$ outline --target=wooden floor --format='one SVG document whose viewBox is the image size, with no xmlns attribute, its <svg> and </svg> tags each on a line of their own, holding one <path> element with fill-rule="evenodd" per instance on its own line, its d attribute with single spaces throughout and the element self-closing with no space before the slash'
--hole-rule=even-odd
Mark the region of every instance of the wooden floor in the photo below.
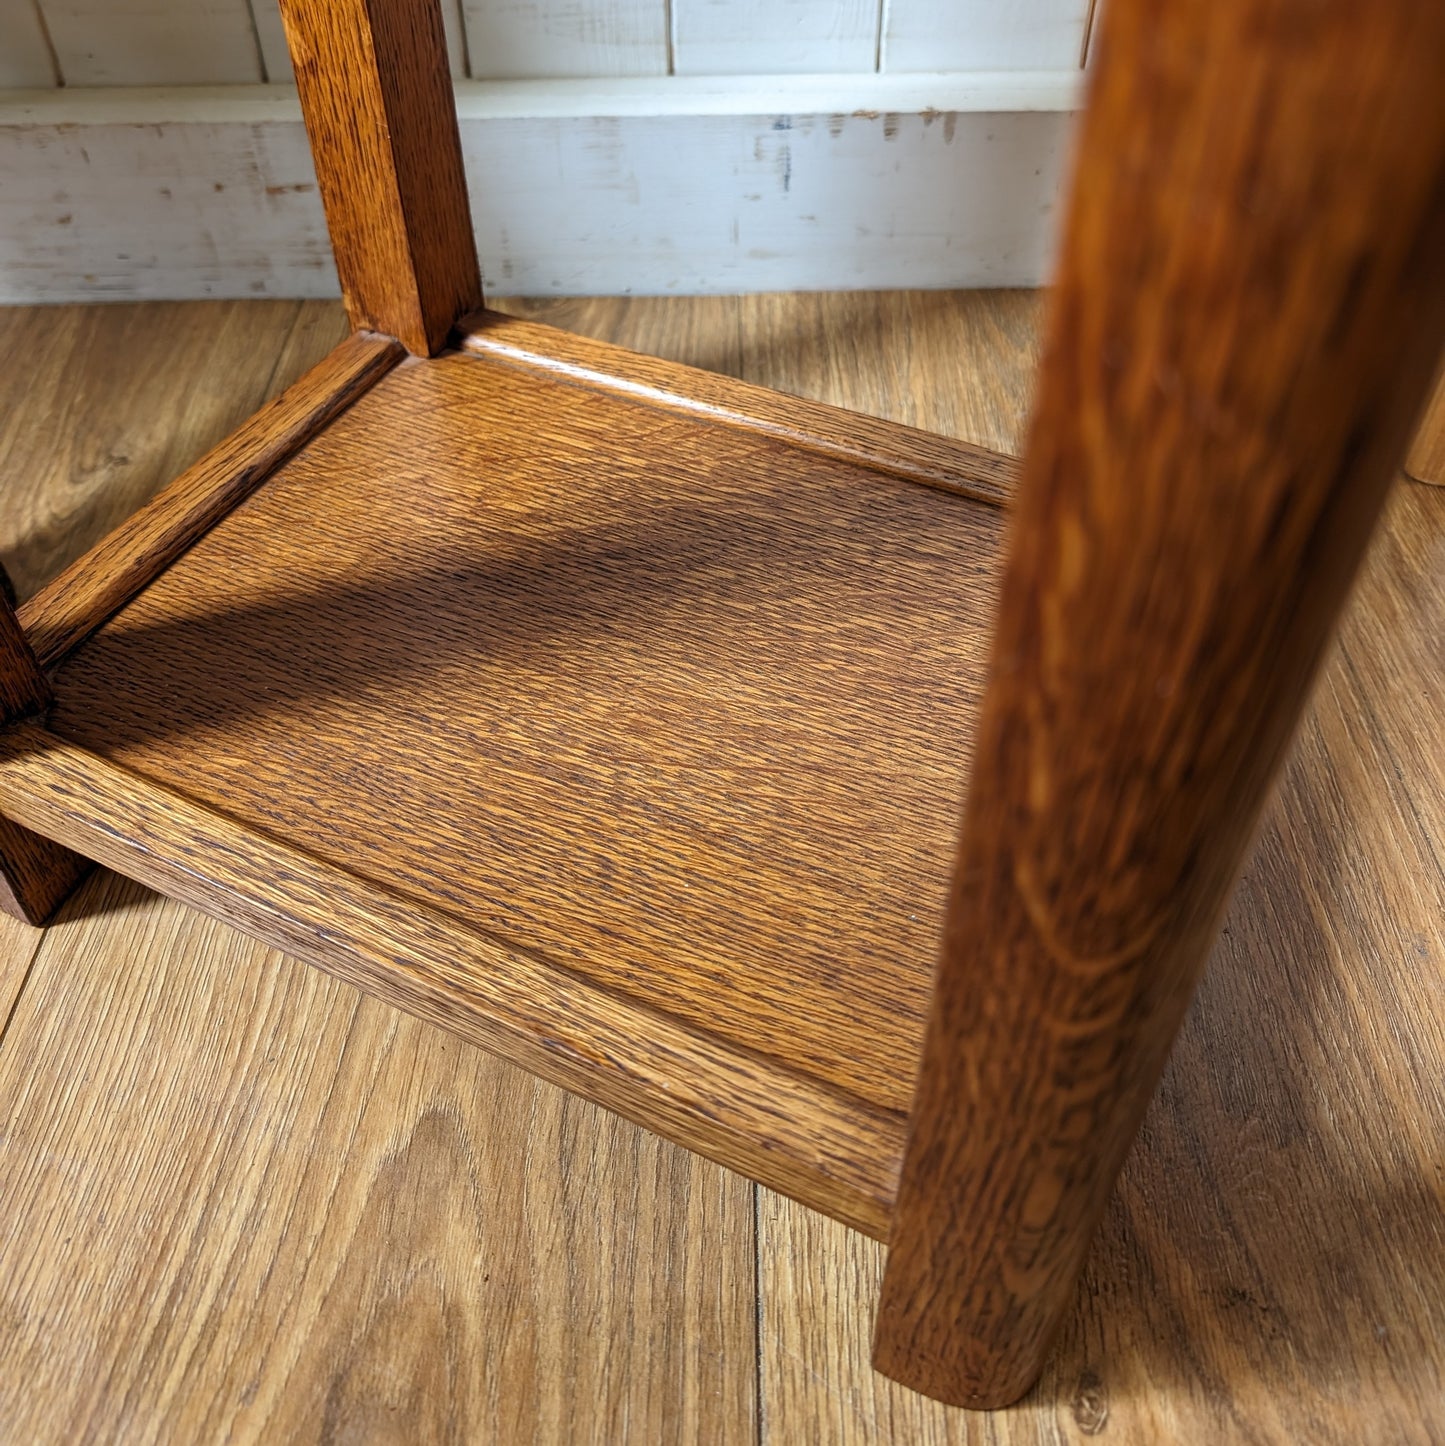
<svg viewBox="0 0 1445 1446">
<path fill-rule="evenodd" d="M 46 932 L 0 923 L 0 1442 L 1049 1442 L 1070 1441 L 1425 1442 L 1445 1439 L 1445 489 L 1399 487 L 1210 969 L 1090 1262 L 1078 1305 L 1038 1389 L 1014 1410 L 986 1417 L 938 1408 L 870 1374 L 866 1346 L 882 1248 L 138 887 L 98 874 Z M 341 337 L 339 307 L 270 302 L 0 311 L 0 551 L 24 596 Z M 556 325 L 1003 448 L 1016 445 L 1034 351 L 1035 299 L 1018 293 L 554 303 L 531 311 Z"/>
</svg>

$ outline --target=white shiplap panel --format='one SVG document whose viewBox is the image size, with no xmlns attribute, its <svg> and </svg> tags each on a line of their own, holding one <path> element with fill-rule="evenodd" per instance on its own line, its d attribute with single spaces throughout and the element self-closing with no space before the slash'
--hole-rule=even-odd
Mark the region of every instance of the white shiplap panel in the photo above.
<svg viewBox="0 0 1445 1446">
<path fill-rule="evenodd" d="M 291 83 L 294 79 L 277 0 L 250 0 L 256 32 L 260 45 L 266 80 L 272 83 Z M 461 17 L 460 0 L 440 0 L 453 76 L 459 78 L 466 76 L 466 56 Z"/>
<path fill-rule="evenodd" d="M 880 68 L 888 72 L 909 72 L 995 70 L 1050 70 L 1081 66 L 1090 0 L 885 0 Z"/>
<path fill-rule="evenodd" d="M 35 0 L 0 0 L 0 87 L 42 88 L 57 85 L 57 78 L 36 5 Z"/>
<path fill-rule="evenodd" d="M 678 75 L 760 75 L 790 73 L 856 73 L 876 70 L 880 0 L 673 0 L 674 70 Z"/>
<path fill-rule="evenodd" d="M 39 0 L 64 85 L 84 87 L 178 85 L 245 84 L 264 79 L 248 0 Z"/>
<path fill-rule="evenodd" d="M 667 0 L 462 0 L 471 76 L 477 79 L 509 79 L 573 77 L 662 76 L 668 74 Z"/>
<path fill-rule="evenodd" d="M 502 294 L 707 293 L 794 289 L 1034 285 L 1048 272 L 1072 116 L 1056 106 L 1073 102 L 1070 78 L 960 78 L 868 77 L 708 88 L 704 82 L 613 82 L 602 95 L 581 84 L 463 86 L 459 120 L 487 284 Z M 255 91 L 142 93 L 88 103 L 80 93 L 38 93 L 0 108 L 0 301 L 166 297 L 335 295 L 336 281 L 295 96 L 262 86 Z"/>
</svg>

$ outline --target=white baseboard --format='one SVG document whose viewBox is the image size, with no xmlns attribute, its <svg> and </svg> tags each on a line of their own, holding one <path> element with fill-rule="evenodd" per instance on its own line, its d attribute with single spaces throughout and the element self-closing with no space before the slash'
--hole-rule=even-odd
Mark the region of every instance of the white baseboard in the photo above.
<svg viewBox="0 0 1445 1446">
<path fill-rule="evenodd" d="M 458 109 L 486 281 L 500 294 L 721 293 L 764 290 L 1035 285 L 1047 274 L 1079 78 L 1069 74 L 848 76 L 476 83 L 458 85 Z M 284 86 L 0 93 L 0 301 L 335 295 L 336 282 L 295 93 Z"/>
</svg>

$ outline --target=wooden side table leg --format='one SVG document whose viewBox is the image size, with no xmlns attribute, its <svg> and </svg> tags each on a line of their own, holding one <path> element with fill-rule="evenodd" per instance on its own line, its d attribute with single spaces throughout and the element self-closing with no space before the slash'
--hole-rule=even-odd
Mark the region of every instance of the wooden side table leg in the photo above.
<svg viewBox="0 0 1445 1446">
<path fill-rule="evenodd" d="M 44 923 L 89 869 L 90 861 L 0 816 L 0 909 L 33 924 Z M 9 602 L 0 598 L 0 725 L 43 709 L 51 700 L 48 684 L 28 646 Z"/>
<path fill-rule="evenodd" d="M 1439 84 L 1445 7 L 1411 0 L 1110 0 L 1080 158 L 1011 546 L 875 1335 L 875 1365 L 908 1385 L 956 1405 L 1004 1406 L 1030 1387 L 1071 1298 L 1088 1245 L 1155 1085 L 1440 353 L 1445 318 L 1445 91 Z"/>
<path fill-rule="evenodd" d="M 1406 475 L 1418 482 L 1445 487 L 1445 368 L 1441 368 L 1432 397 L 1423 414 L 1407 455 L 1404 468 Z"/>
</svg>

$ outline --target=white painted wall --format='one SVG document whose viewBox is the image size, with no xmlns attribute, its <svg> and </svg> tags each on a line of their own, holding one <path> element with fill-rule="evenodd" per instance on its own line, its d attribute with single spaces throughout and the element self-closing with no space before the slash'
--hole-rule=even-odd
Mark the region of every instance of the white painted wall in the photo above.
<svg viewBox="0 0 1445 1446">
<path fill-rule="evenodd" d="M 64 84 L 75 86 L 198 84 L 246 84 L 265 79 L 249 0 L 39 0 L 39 13 L 50 40 Z"/>
<path fill-rule="evenodd" d="M 681 75 L 760 75 L 790 73 L 872 73 L 876 68 L 880 13 L 879 0 L 672 0 L 674 73 Z"/>
<path fill-rule="evenodd" d="M 659 0 L 463 0 L 471 75 L 476 78 L 523 78 L 657 76 L 669 74 L 669 43 L 666 5 Z"/>
<path fill-rule="evenodd" d="M 721 291 L 830 287 L 1034 284 L 1045 277 L 1067 138 L 1093 0 L 440 0 L 459 92 L 464 148 L 478 201 L 478 238 L 491 287 L 534 293 Z M 0 300 L 330 294 L 335 285 L 275 0 L 0 0 Z"/>
<path fill-rule="evenodd" d="M 56 85 L 58 79 L 35 0 L 0 0 L 0 87 L 48 87 Z"/>
<path fill-rule="evenodd" d="M 926 0 L 885 0 L 880 51 L 881 69 L 889 72 L 1066 69 L 1082 65 L 1092 0 Z"/>
<path fill-rule="evenodd" d="M 503 294 L 712 293 L 764 290 L 1037 284 L 1046 275 L 1071 121 L 1072 80 L 1030 77 L 988 83 L 866 76 L 759 82 L 740 96 L 738 82 L 647 81 L 466 83 L 460 93 L 461 131 L 486 282 Z M 311 164 L 294 96 L 271 86 L 228 90 L 33 92 L 0 107 L 0 301 L 169 297 L 330 295 L 336 286 Z"/>
<path fill-rule="evenodd" d="M 1067 70 L 1080 66 L 1095 0 L 438 0 L 446 24 L 455 75 L 480 79 L 694 75 L 843 74 L 885 72 L 966 73 L 997 70 Z M 290 72 L 276 0 L 0 0 L 0 87 L 206 85 L 288 81 Z"/>
</svg>

